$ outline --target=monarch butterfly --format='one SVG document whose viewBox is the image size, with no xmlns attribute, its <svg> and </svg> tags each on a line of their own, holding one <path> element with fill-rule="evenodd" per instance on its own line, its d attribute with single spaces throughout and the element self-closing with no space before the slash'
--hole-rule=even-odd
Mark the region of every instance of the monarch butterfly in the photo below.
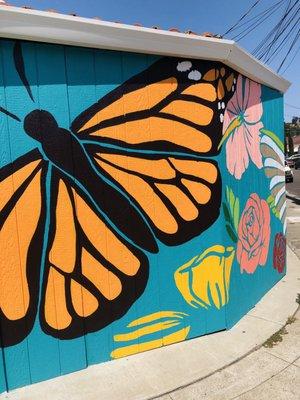
<svg viewBox="0 0 300 400">
<path fill-rule="evenodd" d="M 31 331 L 39 309 L 39 321 L 44 332 L 58 338 L 69 339 L 101 329 L 124 315 L 145 289 L 149 272 L 147 252 L 158 252 L 158 242 L 173 246 L 186 242 L 208 228 L 218 218 L 221 198 L 221 179 L 217 162 L 204 156 L 215 156 L 222 134 L 223 111 L 234 90 L 235 72 L 220 63 L 164 57 L 155 62 L 146 70 L 134 76 L 106 95 L 76 118 L 68 130 L 59 127 L 53 115 L 45 110 L 34 110 L 24 118 L 24 133 L 37 140 L 37 147 L 0 170 L 0 228 L 1 242 L 0 265 L 0 325 L 2 329 L 2 346 L 11 346 L 23 340 Z M 14 57 L 16 68 L 31 98 L 32 94 L 26 75 L 20 42 L 16 42 Z M 17 239 L 10 233 L 14 230 L 19 232 Z M 40 297 L 40 274 L 42 269 L 43 273 Z M 18 118 L 2 108 L 8 116 Z"/>
</svg>

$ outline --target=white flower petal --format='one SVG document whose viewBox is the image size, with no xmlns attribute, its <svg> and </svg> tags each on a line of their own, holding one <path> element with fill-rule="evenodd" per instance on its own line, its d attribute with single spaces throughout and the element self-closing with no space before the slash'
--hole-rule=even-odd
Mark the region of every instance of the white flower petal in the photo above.
<svg viewBox="0 0 300 400">
<path fill-rule="evenodd" d="M 279 175 L 277 176 L 275 176 L 271 179 L 270 184 L 270 190 L 271 190 L 276 186 L 281 183 L 285 183 L 285 176 Z"/>
<path fill-rule="evenodd" d="M 281 220 L 283 215 L 283 214 L 286 209 L 286 202 L 284 202 L 282 206 L 279 214 L 280 218 Z"/>
<path fill-rule="evenodd" d="M 283 186 L 279 192 L 277 194 L 274 201 L 275 205 L 277 205 L 281 198 L 285 193 L 285 185 L 283 185 Z"/>
<path fill-rule="evenodd" d="M 277 161 L 272 158 L 266 158 L 264 162 L 264 166 L 267 167 L 269 167 L 277 169 L 280 171 L 284 171 L 284 169 L 283 165 L 282 165 Z"/>
<path fill-rule="evenodd" d="M 201 79 L 202 75 L 201 74 L 198 70 L 192 70 L 190 73 L 189 71 L 188 78 L 191 80 L 197 81 Z"/>
<path fill-rule="evenodd" d="M 183 62 L 179 62 L 177 66 L 177 70 L 180 72 L 184 72 L 190 70 L 192 66 L 192 63 L 189 61 L 181 61 Z"/>
<path fill-rule="evenodd" d="M 283 166 L 284 164 L 284 155 L 282 151 L 277 145 L 269 136 L 265 135 L 261 137 L 261 144 L 265 144 L 272 148 L 274 151 L 279 157 L 282 163 Z"/>
</svg>

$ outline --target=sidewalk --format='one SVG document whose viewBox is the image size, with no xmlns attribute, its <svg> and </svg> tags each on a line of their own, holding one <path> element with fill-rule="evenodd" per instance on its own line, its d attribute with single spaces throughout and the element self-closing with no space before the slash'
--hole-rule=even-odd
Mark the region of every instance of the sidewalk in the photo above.
<svg viewBox="0 0 300 400">
<path fill-rule="evenodd" d="M 288 225 L 287 236 L 287 240 L 291 248 L 298 257 L 300 260 L 300 206 L 299 208 L 300 200 L 298 202 L 294 200 L 287 200 L 288 205 L 287 210 L 287 219 Z"/>
<path fill-rule="evenodd" d="M 23 400 L 143 400 L 157 399 L 164 400 L 234 399 L 238 398 L 244 400 L 253 398 L 279 400 L 283 399 L 296 400 L 300 391 L 300 346 L 299 342 L 300 332 L 299 319 L 286 327 L 288 334 L 276 334 L 274 340 L 284 338 L 281 343 L 271 348 L 260 347 L 268 338 L 284 326 L 289 316 L 293 316 L 297 309 L 296 297 L 300 290 L 300 276 L 299 259 L 288 247 L 288 271 L 286 276 L 244 317 L 231 330 L 205 336 L 130 357 L 94 366 L 82 371 L 27 387 L 2 395 L 0 399 Z M 266 342 L 271 345 L 272 341 Z"/>
<path fill-rule="evenodd" d="M 298 400 L 300 391 L 300 347 L 299 343 L 300 329 L 300 312 L 298 311 L 294 318 L 290 318 L 288 325 L 266 342 L 265 346 L 251 353 L 237 362 L 219 372 L 214 373 L 209 377 L 187 387 L 172 392 L 167 395 L 155 398 L 162 400 L 199 400 L 203 399 L 212 400 L 231 400 L 235 399 L 244 400 L 251 400 L 255 399 L 264 400 Z"/>
<path fill-rule="evenodd" d="M 286 192 L 286 197 L 290 200 L 294 201 L 295 203 L 300 204 L 300 197 L 295 194 L 288 192 Z"/>
</svg>

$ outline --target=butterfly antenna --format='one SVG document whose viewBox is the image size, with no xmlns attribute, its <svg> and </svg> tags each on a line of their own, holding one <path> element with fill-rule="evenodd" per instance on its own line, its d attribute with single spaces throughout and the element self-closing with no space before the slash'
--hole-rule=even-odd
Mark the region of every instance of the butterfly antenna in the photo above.
<svg viewBox="0 0 300 400">
<path fill-rule="evenodd" d="M 30 86 L 26 76 L 25 66 L 23 56 L 21 44 L 18 40 L 15 44 L 13 53 L 15 65 L 16 69 L 21 80 L 23 84 L 26 89 L 29 96 L 34 103 L 34 100 Z"/>
<path fill-rule="evenodd" d="M 21 122 L 20 118 L 16 116 L 16 115 L 12 113 L 0 106 L 0 112 L 6 115 L 19 122 Z"/>
</svg>

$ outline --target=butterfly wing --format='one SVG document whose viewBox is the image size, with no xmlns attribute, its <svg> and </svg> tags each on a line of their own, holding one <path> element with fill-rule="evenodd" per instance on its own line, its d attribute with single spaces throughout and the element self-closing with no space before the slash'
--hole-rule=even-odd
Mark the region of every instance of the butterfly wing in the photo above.
<svg viewBox="0 0 300 400">
<path fill-rule="evenodd" d="M 0 321 L 2 346 L 11 346 L 23 340 L 32 329 L 36 315 L 39 290 L 39 277 L 42 253 L 45 218 L 45 196 L 43 190 L 47 165 L 41 158 L 40 154 L 37 150 L 33 150 L 0 170 L 0 241 L 1 245 L 0 254 Z"/>
<path fill-rule="evenodd" d="M 147 156 L 143 154 L 110 153 L 103 151 L 94 154 L 95 163 L 104 176 L 129 195 L 131 202 L 142 212 L 156 237 L 166 244 L 171 245 L 177 245 L 185 242 L 203 231 L 215 221 L 219 214 L 221 195 L 221 182 L 219 170 L 216 162 L 208 159 L 190 159 L 178 156 L 168 157 L 157 156 L 154 160 L 152 155 Z"/>
<path fill-rule="evenodd" d="M 99 330 L 125 314 L 129 308 L 143 292 L 148 278 L 148 262 L 145 255 L 117 233 L 101 216 L 85 194 L 71 182 L 61 178 L 59 173 L 55 169 L 52 175 L 51 192 L 52 200 L 49 238 L 46 267 L 42 292 L 42 299 L 40 311 L 40 320 L 44 331 L 56 337 L 68 339 Z"/>
<path fill-rule="evenodd" d="M 109 93 L 76 118 L 71 127 L 72 131 L 80 138 L 118 145 L 122 147 L 156 151 L 214 155 L 218 152 L 217 148 L 222 136 L 222 127 L 224 108 L 235 90 L 235 73 L 228 67 L 221 64 L 202 60 L 184 61 L 167 57 L 161 59 L 152 65 L 148 69 L 133 77 Z"/>
<path fill-rule="evenodd" d="M 222 127 L 224 108 L 235 90 L 235 73 L 229 68 L 217 63 L 200 60 L 181 60 L 166 57 L 161 59 L 105 96 L 76 119 L 71 128 L 78 138 L 102 145 L 100 151 L 96 145 L 85 144 L 89 154 L 95 159 L 98 171 L 130 197 L 131 201 L 142 213 L 159 239 L 169 245 L 177 245 L 190 239 L 209 227 L 218 218 L 221 198 L 221 181 L 217 163 L 212 160 L 199 160 L 199 155 L 206 156 L 216 155 L 222 134 Z M 179 157 L 178 152 L 186 154 Z"/>
</svg>

